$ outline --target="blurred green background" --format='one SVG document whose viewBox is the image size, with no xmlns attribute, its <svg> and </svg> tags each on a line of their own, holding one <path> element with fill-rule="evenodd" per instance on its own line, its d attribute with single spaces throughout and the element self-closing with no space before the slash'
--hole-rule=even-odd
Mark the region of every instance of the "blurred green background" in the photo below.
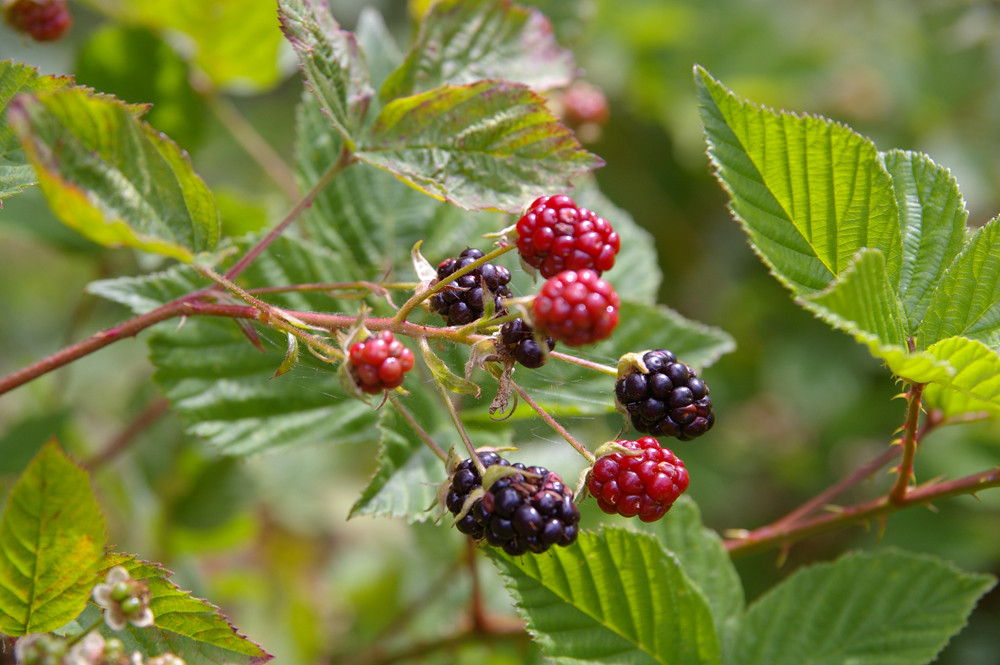
<svg viewBox="0 0 1000 665">
<path fill-rule="evenodd" d="M 608 162 L 596 175 L 604 193 L 655 235 L 664 276 L 660 300 L 691 318 L 721 327 L 734 336 L 739 348 L 703 373 L 711 385 L 719 422 L 710 435 L 679 450 L 692 473 L 691 490 L 709 526 L 719 531 L 765 525 L 882 451 L 903 419 L 904 402 L 891 400 L 901 389 L 864 349 L 799 309 L 751 252 L 707 164 L 692 82 L 692 66 L 698 62 L 737 93 L 772 107 L 831 116 L 870 137 L 881 148 L 921 150 L 952 170 L 964 194 L 973 225 L 983 224 L 1000 210 L 1000 4 L 950 0 L 721 0 L 712 2 L 647 0 L 545 1 L 535 3 L 552 18 L 561 41 L 575 51 L 584 79 L 602 88 L 611 103 L 610 121 L 587 147 Z M 355 657 L 333 662 L 365 662 L 371 643 L 401 644 L 437 635 L 463 616 L 470 590 L 463 539 L 439 526 L 344 518 L 371 471 L 374 449 L 322 448 L 238 461 L 214 457 L 183 433 L 183 424 L 161 410 L 143 340 L 122 342 L 0 398 L 0 491 L 5 491 L 36 447 L 53 434 L 83 460 L 115 444 L 138 417 L 152 423 L 126 442 L 128 451 L 99 466 L 96 477 L 109 517 L 112 543 L 177 571 L 179 583 L 222 606 L 239 627 L 285 662 L 309 663 L 358 651 Z M 288 200 L 223 126 L 227 105 L 236 107 L 287 161 L 293 152 L 295 106 L 302 87 L 292 57 L 279 38 L 253 39 L 277 30 L 275 6 L 268 0 L 201 3 L 247 19 L 205 27 L 187 0 L 105 3 L 71 3 L 77 24 L 65 40 L 52 44 L 29 43 L 0 26 L 0 58 L 19 60 L 136 102 L 154 103 L 148 120 L 191 152 L 196 169 L 218 193 L 229 231 L 259 228 L 288 209 Z M 56 223 L 36 189 L 5 200 L 0 214 L 0 373 L 5 375 L 126 316 L 125 310 L 82 293 L 89 280 L 154 269 L 146 257 L 100 249 Z M 853 548 L 893 545 L 943 556 L 966 569 L 1000 574 L 1000 491 L 894 515 L 886 524 L 854 529 L 798 544 L 781 568 L 773 552 L 737 561 L 750 599 L 799 566 Z M 1000 431 L 994 423 L 935 431 L 918 455 L 917 480 L 967 475 L 997 465 Z M 995 663 L 1000 645 L 1000 591 L 986 595 L 967 628 L 942 654 L 942 663 Z M 522 638 L 428 654 L 422 662 L 516 663 L 537 658 Z M 248 53 L 249 77 L 206 69 L 184 32 L 214 29 L 219 52 Z M 350 29 L 364 6 L 379 8 L 402 46 L 411 38 L 412 22 L 405 3 L 332 1 L 333 14 Z M 481 562 L 479 574 L 490 609 L 509 616 L 510 606 L 490 567 Z M 890 479 L 881 474 L 843 501 L 884 493 Z M 210 102 L 204 91 L 219 87 L 222 102 Z"/>
</svg>

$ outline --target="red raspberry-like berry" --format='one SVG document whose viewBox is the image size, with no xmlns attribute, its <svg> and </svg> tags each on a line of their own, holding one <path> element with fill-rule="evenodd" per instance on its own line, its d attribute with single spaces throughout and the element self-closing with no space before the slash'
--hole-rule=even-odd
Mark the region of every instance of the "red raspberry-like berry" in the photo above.
<svg viewBox="0 0 1000 665">
<path fill-rule="evenodd" d="M 365 392 L 374 394 L 389 389 L 395 388 L 402 384 L 405 374 L 413 368 L 414 356 L 411 350 L 403 345 L 390 331 L 384 330 L 362 341 L 354 343 L 348 350 L 350 370 L 358 386 Z"/>
<path fill-rule="evenodd" d="M 65 0 L 16 0 L 3 7 L 4 21 L 15 30 L 29 35 L 37 41 L 51 41 L 59 39 L 69 28 L 72 24 L 72 16 Z"/>
<path fill-rule="evenodd" d="M 600 273 L 612 268 L 621 245 L 619 236 L 605 219 L 585 208 L 581 208 L 567 195 L 541 197 L 533 202 L 516 226 L 518 236 L 516 244 L 523 261 L 532 267 L 537 268 L 543 277 L 550 278 L 564 270 L 576 270 L 591 269 Z"/>
<path fill-rule="evenodd" d="M 600 509 L 609 514 L 619 514 L 626 517 L 638 516 L 643 522 L 651 522 L 661 518 L 688 487 L 689 477 L 683 462 L 668 449 L 662 447 L 654 437 L 644 437 L 637 440 L 621 440 L 614 442 L 637 454 L 615 452 L 601 456 L 588 472 L 586 479 L 588 491 L 596 498 Z"/>
<path fill-rule="evenodd" d="M 534 324 L 554 339 L 570 346 L 581 346 L 609 338 L 619 321 L 618 309 L 620 302 L 617 294 L 611 285 L 592 270 L 572 271 L 568 270 L 548 279 L 532 302 Z"/>
</svg>

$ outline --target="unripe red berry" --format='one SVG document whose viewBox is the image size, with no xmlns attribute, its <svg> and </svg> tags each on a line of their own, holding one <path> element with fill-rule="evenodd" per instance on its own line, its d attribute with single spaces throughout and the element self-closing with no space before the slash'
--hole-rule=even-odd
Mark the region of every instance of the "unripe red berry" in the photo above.
<svg viewBox="0 0 1000 665">
<path fill-rule="evenodd" d="M 608 221 L 588 209 L 579 207 L 570 196 L 543 196 L 532 203 L 516 225 L 518 237 L 516 242 L 522 261 L 538 270 L 544 278 L 550 278 L 564 270 L 576 270 L 591 269 L 600 273 L 613 267 L 616 255 L 620 248 L 620 239 Z"/>
</svg>

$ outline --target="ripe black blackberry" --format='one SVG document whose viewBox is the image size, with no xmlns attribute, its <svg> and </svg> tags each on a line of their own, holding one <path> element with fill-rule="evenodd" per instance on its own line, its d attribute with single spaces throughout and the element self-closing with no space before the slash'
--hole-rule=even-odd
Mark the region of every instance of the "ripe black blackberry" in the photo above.
<svg viewBox="0 0 1000 665">
<path fill-rule="evenodd" d="M 682 440 L 691 440 L 705 433 L 714 425 L 715 419 L 708 387 L 687 364 L 678 361 L 673 352 L 663 349 L 646 352 L 641 359 L 649 372 L 645 374 L 636 366 L 620 374 L 615 386 L 616 399 L 629 415 L 633 427 L 640 432 L 656 436 L 672 436 Z"/>
<path fill-rule="evenodd" d="M 527 467 L 520 463 L 512 464 L 492 452 L 478 454 L 486 468 L 498 464 L 525 473 L 514 473 L 500 477 L 468 507 L 467 498 L 481 488 L 482 479 L 471 459 L 466 459 L 455 468 L 446 498 L 446 507 L 457 516 L 467 507 L 467 512 L 455 523 L 459 531 L 497 547 L 512 555 L 520 555 L 529 552 L 542 553 L 554 545 L 566 546 L 575 542 L 578 532 L 579 512 L 573 501 L 573 494 L 558 475 L 540 466 Z"/>
<path fill-rule="evenodd" d="M 532 328 L 522 319 L 518 318 L 503 325 L 500 330 L 499 345 L 503 346 L 508 353 L 512 354 L 516 361 L 528 368 L 537 368 L 543 365 L 546 359 L 545 354 L 534 337 Z M 553 350 L 556 342 L 550 337 L 546 341 L 549 351 Z"/>
<path fill-rule="evenodd" d="M 429 300 L 430 309 L 442 315 L 449 325 L 463 325 L 479 319 L 484 313 L 484 287 L 494 296 L 495 313 L 507 312 L 502 299 L 512 295 L 508 285 L 512 275 L 506 268 L 489 263 L 485 263 L 452 281 L 441 291 L 433 295 Z M 458 257 L 447 259 L 439 264 L 437 271 L 438 281 L 442 280 L 484 256 L 483 252 L 474 248 L 467 248 Z"/>
</svg>

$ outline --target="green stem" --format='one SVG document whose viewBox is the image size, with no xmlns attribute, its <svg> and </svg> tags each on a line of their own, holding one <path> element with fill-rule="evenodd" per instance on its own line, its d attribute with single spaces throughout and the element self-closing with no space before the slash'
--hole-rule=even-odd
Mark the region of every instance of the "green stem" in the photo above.
<svg viewBox="0 0 1000 665">
<path fill-rule="evenodd" d="M 447 455 L 441 448 L 426 432 L 417 422 L 410 412 L 401 404 L 396 394 L 389 392 L 388 397 L 390 402 L 413 429 L 421 439 L 435 454 L 443 462 L 447 462 Z"/>
<path fill-rule="evenodd" d="M 416 294 L 406 301 L 400 308 L 395 317 L 397 323 L 403 323 L 410 313 L 422 302 L 441 290 L 449 283 L 502 255 L 515 249 L 516 245 L 504 245 L 486 254 L 473 262 L 436 283 L 425 292 Z"/>
<path fill-rule="evenodd" d="M 477 455 L 475 448 L 470 440 L 453 402 L 450 394 L 443 385 L 435 381 L 436 386 L 441 395 L 446 408 L 470 456 L 470 458 L 476 466 L 482 478 L 485 472 L 485 467 Z"/>
<path fill-rule="evenodd" d="M 596 457 L 589 450 L 578 441 L 559 423 L 549 414 L 522 389 L 518 384 L 511 380 L 510 384 L 516 391 L 521 398 L 555 431 L 561 436 L 579 453 L 591 464 L 595 463 Z"/>
<path fill-rule="evenodd" d="M 549 352 L 550 357 L 602 373 L 617 378 L 618 374 L 617 368 L 590 361 L 560 352 Z"/>
</svg>

